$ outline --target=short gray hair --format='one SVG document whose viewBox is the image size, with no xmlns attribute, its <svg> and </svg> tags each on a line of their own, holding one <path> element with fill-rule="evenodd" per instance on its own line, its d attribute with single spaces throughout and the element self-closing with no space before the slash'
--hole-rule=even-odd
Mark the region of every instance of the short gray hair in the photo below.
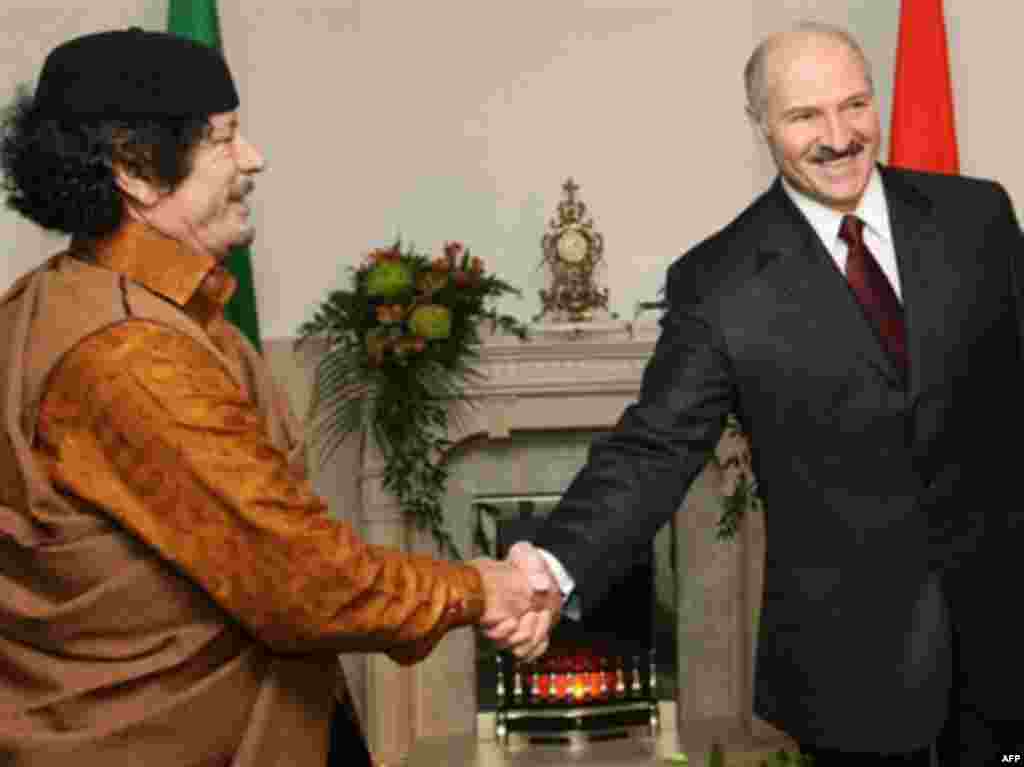
<svg viewBox="0 0 1024 767">
<path fill-rule="evenodd" d="M 861 60 L 869 87 L 874 90 L 872 73 L 870 63 L 858 41 L 846 30 L 838 26 L 812 21 L 802 21 L 787 31 L 774 34 L 762 40 L 755 48 L 745 66 L 743 74 L 747 101 L 747 109 L 752 118 L 760 123 L 764 118 L 768 100 L 767 63 L 768 55 L 778 44 L 795 35 L 813 35 L 829 37 L 845 45 L 856 54 Z"/>
</svg>

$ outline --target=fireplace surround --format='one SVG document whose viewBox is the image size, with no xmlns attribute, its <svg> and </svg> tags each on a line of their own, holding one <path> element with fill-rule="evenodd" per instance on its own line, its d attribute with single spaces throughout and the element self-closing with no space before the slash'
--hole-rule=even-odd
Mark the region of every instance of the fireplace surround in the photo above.
<svg viewBox="0 0 1024 767">
<path fill-rule="evenodd" d="M 475 407 L 451 429 L 450 480 L 444 505 L 447 525 L 459 549 L 467 556 L 475 555 L 473 536 L 474 499 L 487 494 L 560 493 L 581 463 L 580 449 L 553 448 L 538 462 L 530 435 L 543 440 L 611 428 L 638 392 L 641 374 L 657 337 L 657 323 L 609 322 L 535 326 L 526 343 L 512 336 L 484 333 L 479 368 L 485 377 L 470 393 Z M 760 595 L 764 529 L 758 515 L 751 515 L 733 543 L 716 543 L 713 532 L 721 510 L 716 469 L 710 465 L 693 485 L 671 527 L 679 559 L 675 580 L 678 658 L 674 716 L 680 744 L 697 747 L 710 741 L 785 745 L 785 737 L 751 714 L 754 636 Z M 449 633 L 427 660 L 411 668 L 400 667 L 381 654 L 343 656 L 356 706 L 375 755 L 385 763 L 399 762 L 422 740 L 465 736 L 494 737 L 478 728 L 475 661 L 477 636 L 470 628 Z M 366 439 L 352 438 L 325 464 L 314 468 L 314 485 L 329 501 L 333 514 L 351 521 L 371 543 L 422 553 L 438 552 L 429 534 L 411 527 L 382 485 L 382 457 Z M 274 371 L 285 384 L 299 413 L 306 410 L 317 352 L 313 344 L 298 356 L 288 340 L 267 343 L 264 351 Z"/>
</svg>

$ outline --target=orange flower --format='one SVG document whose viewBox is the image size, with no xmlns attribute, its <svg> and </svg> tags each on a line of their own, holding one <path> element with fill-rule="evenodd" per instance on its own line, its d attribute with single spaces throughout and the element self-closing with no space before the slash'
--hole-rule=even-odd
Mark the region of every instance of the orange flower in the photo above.
<svg viewBox="0 0 1024 767">
<path fill-rule="evenodd" d="M 387 324 L 393 324 L 401 321 L 404 314 L 404 306 L 399 304 L 385 305 L 384 304 L 376 306 L 376 317 L 378 321 Z"/>
<path fill-rule="evenodd" d="M 393 246 L 390 248 L 378 248 L 373 250 L 365 256 L 366 265 L 373 265 L 385 261 L 396 261 L 400 259 L 400 252 L 397 246 Z"/>
<path fill-rule="evenodd" d="M 450 269 L 450 265 L 448 261 L 445 257 L 437 257 L 431 261 L 431 267 L 434 271 L 441 272 L 446 272 Z"/>
<path fill-rule="evenodd" d="M 481 258 L 477 257 L 472 257 L 470 264 L 470 271 L 478 275 L 483 272 L 483 262 Z"/>
</svg>

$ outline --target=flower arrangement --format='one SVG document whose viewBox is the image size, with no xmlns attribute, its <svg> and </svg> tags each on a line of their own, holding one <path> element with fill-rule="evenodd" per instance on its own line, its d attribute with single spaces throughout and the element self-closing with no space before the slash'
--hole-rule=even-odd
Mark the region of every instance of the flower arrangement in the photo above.
<svg viewBox="0 0 1024 767">
<path fill-rule="evenodd" d="M 483 262 L 457 241 L 446 243 L 441 256 L 431 258 L 396 242 L 392 247 L 373 250 L 353 273 L 350 290 L 332 290 L 311 319 L 299 327 L 296 346 L 316 337 L 326 342 L 327 350 L 317 365 L 311 410 L 314 436 L 321 460 L 326 460 L 349 434 L 370 432 L 385 458 L 383 485 L 421 529 L 429 529 L 440 546 L 457 559 L 462 558 L 444 526 L 441 503 L 448 475 L 443 458 L 451 443 L 448 438 L 449 415 L 457 416 L 460 407 L 468 404 L 464 386 L 479 375 L 472 363 L 478 358 L 479 326 L 484 321 L 526 340 L 527 327 L 512 316 L 498 314 L 489 302 L 501 296 L 521 292 L 485 270 Z"/>
</svg>

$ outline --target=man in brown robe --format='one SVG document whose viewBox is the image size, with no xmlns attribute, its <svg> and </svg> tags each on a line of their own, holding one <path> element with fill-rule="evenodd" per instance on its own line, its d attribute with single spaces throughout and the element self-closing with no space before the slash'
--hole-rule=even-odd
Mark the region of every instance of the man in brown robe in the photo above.
<svg viewBox="0 0 1024 767">
<path fill-rule="evenodd" d="M 41 226 L 71 234 L 71 246 L 16 282 L 0 302 L 0 709 L 0 764 L 22 767 L 64 764 L 164 767 L 319 767 L 327 761 L 330 721 L 350 722 L 346 705 L 337 705 L 338 653 L 380 651 L 405 664 L 421 660 L 452 627 L 498 622 L 557 602 L 555 589 L 536 589 L 510 564 L 479 560 L 463 565 L 367 546 L 348 524 L 333 520 L 306 480 L 297 423 L 259 355 L 221 312 L 235 285 L 221 263 L 231 247 L 253 239 L 247 197 L 264 160 L 240 131 L 236 90 L 223 57 L 211 49 L 173 36 L 134 29 L 81 36 L 50 52 L 33 97 L 23 96 L 3 125 L 2 160 L 9 205 Z M 361 736 L 331 743 L 338 761 L 357 765 Z M 524 658 L 544 650 L 540 630 L 513 647 Z"/>
</svg>

